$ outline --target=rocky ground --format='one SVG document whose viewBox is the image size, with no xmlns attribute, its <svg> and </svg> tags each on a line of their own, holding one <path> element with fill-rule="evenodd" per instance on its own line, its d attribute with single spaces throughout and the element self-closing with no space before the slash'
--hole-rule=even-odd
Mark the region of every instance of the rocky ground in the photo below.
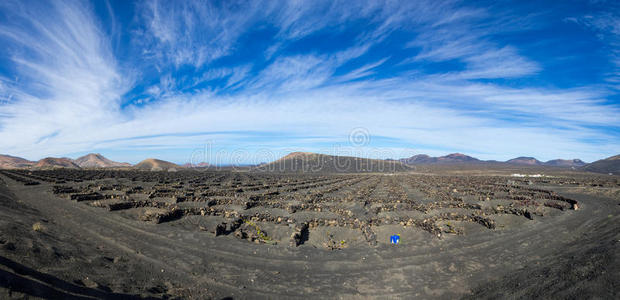
<svg viewBox="0 0 620 300">
<path fill-rule="evenodd" d="M 44 171 L 0 170 L 0 293 L 1 297 L 88 298 L 303 298 L 310 296 L 318 298 L 459 298 L 525 298 L 618 297 L 620 277 L 618 258 L 620 238 L 620 177 L 574 173 L 543 177 L 515 177 L 503 175 L 405 174 L 278 174 L 224 171 L 161 172 L 59 169 Z M 390 245 L 390 235 L 401 235 L 400 244 Z"/>
</svg>

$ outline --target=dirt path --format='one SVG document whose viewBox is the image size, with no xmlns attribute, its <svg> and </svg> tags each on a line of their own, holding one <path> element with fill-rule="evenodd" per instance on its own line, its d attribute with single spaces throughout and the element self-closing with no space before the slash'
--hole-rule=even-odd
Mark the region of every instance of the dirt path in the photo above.
<svg viewBox="0 0 620 300">
<path fill-rule="evenodd" d="M 66 255 L 81 256 L 71 262 L 79 266 L 73 270 L 49 262 L 41 273 L 60 273 L 62 278 L 84 279 L 95 266 L 99 285 L 110 289 L 108 293 L 126 292 L 143 296 L 162 297 L 172 295 L 188 298 L 304 298 L 310 295 L 317 298 L 452 298 L 465 296 L 494 297 L 516 293 L 514 279 L 528 286 L 538 286 L 546 279 L 551 290 L 531 289 L 520 296 L 547 296 L 564 286 L 552 283 L 562 279 L 557 277 L 572 264 L 588 265 L 589 254 L 598 253 L 596 262 L 581 277 L 579 272 L 573 274 L 569 281 L 574 283 L 567 297 L 584 290 L 603 297 L 617 295 L 618 287 L 594 290 L 579 288 L 584 280 L 595 278 L 597 284 L 618 279 L 617 257 L 620 226 L 620 206 L 618 200 L 572 195 L 584 205 L 578 210 L 525 222 L 522 226 L 492 231 L 475 225 L 463 236 L 447 236 L 441 240 L 425 232 L 420 232 L 419 239 L 405 247 L 380 244 L 376 247 L 354 247 L 339 251 L 328 251 L 307 245 L 292 249 L 286 245 L 257 245 L 229 236 L 214 236 L 208 232 L 182 230 L 172 224 L 152 224 L 128 219 L 123 216 L 54 196 L 49 193 L 50 185 L 24 186 L 3 176 L 11 193 L 27 207 L 35 208 L 38 214 L 31 220 L 22 220 L 23 231 L 33 235 L 29 222 L 39 219 L 49 220 L 47 235 L 57 239 L 55 246 Z M 525 280 L 531 271 L 542 276 L 539 281 Z M 12 238 L 4 227 L 2 239 Z M 73 248 L 65 243 L 70 240 L 79 242 Z M 11 258 L 15 261 L 20 256 L 13 254 Z"/>
</svg>

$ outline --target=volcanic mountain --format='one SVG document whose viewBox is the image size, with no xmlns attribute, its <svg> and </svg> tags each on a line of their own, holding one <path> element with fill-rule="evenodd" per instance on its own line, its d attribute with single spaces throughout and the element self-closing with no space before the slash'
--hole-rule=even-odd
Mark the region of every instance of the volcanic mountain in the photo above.
<svg viewBox="0 0 620 300">
<path fill-rule="evenodd" d="M 610 173 L 616 175 L 620 175 L 620 155 L 616 155 L 611 157 L 593 162 L 584 166 L 580 169 L 582 170 L 599 173 L 603 173 L 607 174 Z"/>
<path fill-rule="evenodd" d="M 411 157 L 398 160 L 403 163 L 412 165 L 415 164 L 425 164 L 438 163 L 445 164 L 468 163 L 476 163 L 481 162 L 479 159 L 459 153 L 453 153 L 448 155 L 439 157 L 431 157 L 427 155 L 423 154 L 415 155 Z"/>
<path fill-rule="evenodd" d="M 98 168 L 119 167 L 130 167 L 131 165 L 127 163 L 121 163 L 109 160 L 100 154 L 93 153 L 77 158 L 74 162 L 82 168 Z"/>
<path fill-rule="evenodd" d="M 35 162 L 30 161 L 19 157 L 16 157 L 8 155 L 0 155 L 0 169 L 5 169 L 24 168 L 29 167 L 35 163 Z"/>
<path fill-rule="evenodd" d="M 77 169 L 81 168 L 69 158 L 57 158 L 50 157 L 39 160 L 38 162 L 31 167 L 39 169 L 56 168 L 79 168 Z"/>
<path fill-rule="evenodd" d="M 540 165 L 562 167 L 580 167 L 586 164 L 586 163 L 579 159 L 566 160 L 562 159 L 558 159 L 542 162 L 532 157 L 520 157 L 509 160 L 505 162 L 491 161 L 484 161 L 473 157 L 458 153 L 454 153 L 445 156 L 433 157 L 423 154 L 415 155 L 408 158 L 399 159 L 399 161 L 407 165 L 424 164 L 470 164 L 487 163 L 497 165 L 505 164 L 520 165 L 527 165 L 536 166 Z"/>
<path fill-rule="evenodd" d="M 273 162 L 258 166 L 255 170 L 260 171 L 274 172 L 313 173 L 342 173 L 387 172 L 399 172 L 413 170 L 402 162 L 374 159 L 361 158 L 357 157 L 337 156 L 304 152 L 293 152 Z"/>
<path fill-rule="evenodd" d="M 480 160 L 476 158 L 459 153 L 455 153 L 439 157 L 437 158 L 437 162 L 442 163 L 469 163 L 480 162 Z"/>
<path fill-rule="evenodd" d="M 543 165 L 543 163 L 535 158 L 533 157 L 516 157 L 518 158 L 511 159 L 507 161 L 506 162 L 506 163 L 518 165 Z"/>
<path fill-rule="evenodd" d="M 163 171 L 161 170 L 168 171 L 177 170 L 183 167 L 176 164 L 169 162 L 161 160 L 150 158 L 142 161 L 134 166 L 135 168 L 139 169 L 155 171 Z"/>
<path fill-rule="evenodd" d="M 399 161 L 405 164 L 419 164 L 432 163 L 436 162 L 437 158 L 424 154 L 418 154 L 420 155 L 415 155 L 411 157 L 407 158 L 399 159 Z"/>
<path fill-rule="evenodd" d="M 566 160 L 562 159 L 557 159 L 553 160 L 550 160 L 544 163 L 544 165 L 552 166 L 567 167 L 580 167 L 586 165 L 586 163 L 579 159 Z"/>
</svg>

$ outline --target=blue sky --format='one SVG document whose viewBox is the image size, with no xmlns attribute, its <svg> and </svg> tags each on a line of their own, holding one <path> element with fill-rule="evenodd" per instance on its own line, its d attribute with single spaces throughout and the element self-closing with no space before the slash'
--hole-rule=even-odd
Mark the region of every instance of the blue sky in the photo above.
<svg viewBox="0 0 620 300">
<path fill-rule="evenodd" d="M 7 1 L 0 2 L 0 133 L 0 152 L 32 159 L 53 156 L 75 156 L 96 151 L 116 160 L 136 162 L 149 156 L 178 162 L 253 163 L 270 160 L 293 150 L 385 158 L 405 157 L 420 153 L 442 155 L 457 151 L 484 159 L 506 160 L 523 154 L 545 160 L 557 158 L 578 158 L 591 161 L 620 153 L 620 5 L 613 1 L 350 1 L 146 1 Z"/>
</svg>

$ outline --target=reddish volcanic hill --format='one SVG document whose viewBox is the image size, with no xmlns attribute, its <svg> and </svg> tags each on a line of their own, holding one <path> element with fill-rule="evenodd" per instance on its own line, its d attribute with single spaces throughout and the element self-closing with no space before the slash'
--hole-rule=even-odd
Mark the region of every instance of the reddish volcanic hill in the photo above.
<svg viewBox="0 0 620 300">
<path fill-rule="evenodd" d="M 100 154 L 95 154 L 91 153 L 91 154 L 86 155 L 79 158 L 74 161 L 77 165 L 83 168 L 99 168 L 120 167 L 130 167 L 131 165 L 127 163 L 122 163 L 113 161 L 106 158 Z"/>
<path fill-rule="evenodd" d="M 467 162 L 468 163 L 475 162 L 479 162 L 480 160 L 476 158 L 459 153 L 454 153 L 445 156 L 439 157 L 438 156 L 437 161 L 440 163 L 463 163 Z"/>
<path fill-rule="evenodd" d="M 562 159 L 558 159 L 542 162 L 533 157 L 520 157 L 509 160 L 505 162 L 493 161 L 485 161 L 459 153 L 455 153 L 444 156 L 433 157 L 423 154 L 415 155 L 408 158 L 399 159 L 399 161 L 407 165 L 424 164 L 487 164 L 500 165 L 505 164 L 516 165 L 539 166 L 571 167 L 580 167 L 586 165 L 586 163 L 579 159 L 566 160 Z"/>
<path fill-rule="evenodd" d="M 0 169 L 7 169 L 22 168 L 26 168 L 32 166 L 35 162 L 30 161 L 19 157 L 16 157 L 8 155 L 0 155 Z"/>
<path fill-rule="evenodd" d="M 550 166 L 571 167 L 580 167 L 586 165 L 586 163 L 579 159 L 566 160 L 562 159 L 554 159 L 556 160 L 551 160 L 544 163 L 546 165 Z"/>
<path fill-rule="evenodd" d="M 425 154 L 418 154 L 420 155 L 415 155 L 411 157 L 407 158 L 400 159 L 399 161 L 406 164 L 417 164 L 432 163 L 436 162 L 436 158 Z"/>
<path fill-rule="evenodd" d="M 150 158 L 142 161 L 134 166 L 135 168 L 140 169 L 154 171 L 169 171 L 176 170 L 182 168 L 182 166 L 169 162 L 161 160 Z"/>
<path fill-rule="evenodd" d="M 533 157 L 520 157 L 512 159 L 511 159 L 505 162 L 510 164 L 525 165 L 542 165 L 543 163 Z"/>
<path fill-rule="evenodd" d="M 586 165 L 581 168 L 583 170 L 593 172 L 600 173 L 620 175 L 620 155 L 616 155 L 608 158 L 596 161 L 592 163 Z"/>
<path fill-rule="evenodd" d="M 35 164 L 32 166 L 35 168 L 41 169 L 50 168 L 80 168 L 79 166 L 70 159 L 66 158 L 57 158 L 49 157 L 40 160 Z"/>
<path fill-rule="evenodd" d="M 342 156 L 335 156 L 322 154 L 303 152 L 294 152 L 268 164 L 264 164 L 256 168 L 257 171 L 280 172 L 305 173 L 360 173 L 399 172 L 413 170 L 402 162 L 376 159 Z"/>
<path fill-rule="evenodd" d="M 444 164 L 461 163 L 474 163 L 481 162 L 479 159 L 459 153 L 453 153 L 448 155 L 439 157 L 431 157 L 427 155 L 423 154 L 416 155 L 409 158 L 401 159 L 398 161 L 408 164 L 425 164 L 440 163 Z"/>
</svg>

